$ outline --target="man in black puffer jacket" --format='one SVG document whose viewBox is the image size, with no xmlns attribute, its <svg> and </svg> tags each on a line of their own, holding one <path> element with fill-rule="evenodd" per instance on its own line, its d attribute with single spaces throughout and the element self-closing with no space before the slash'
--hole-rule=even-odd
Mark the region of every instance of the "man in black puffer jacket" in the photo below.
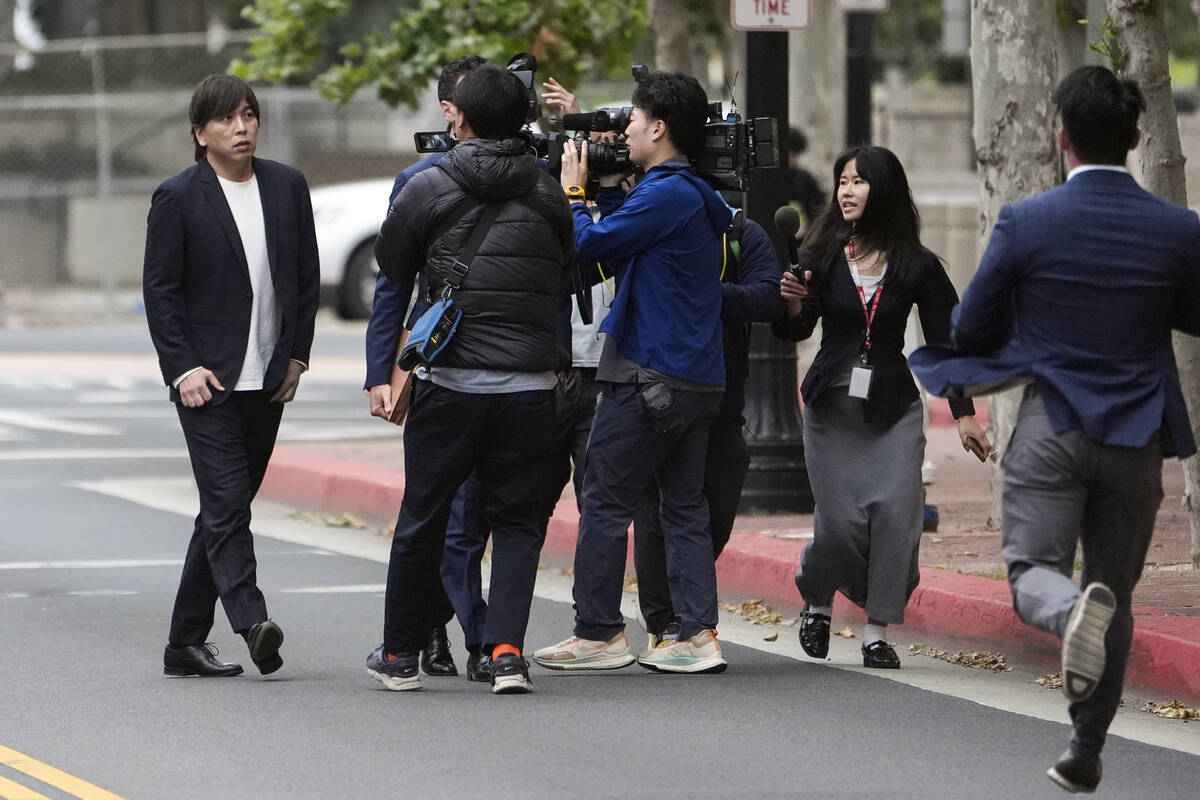
<svg viewBox="0 0 1200 800">
<path fill-rule="evenodd" d="M 498 212 L 452 297 L 464 314 L 456 332 L 433 366 L 419 369 L 404 433 L 406 487 L 393 540 L 385 600 L 384 641 L 367 659 L 368 672 L 391 690 L 419 689 L 418 654 L 430 626 L 431 600 L 440 590 L 440 560 L 453 493 L 472 471 L 476 471 L 488 500 L 487 516 L 493 532 L 493 558 L 484 648 L 491 648 L 494 693 L 529 692 L 528 667 L 521 655 L 542 541 L 540 488 L 553 438 L 558 307 L 575 254 L 572 216 L 560 185 L 541 168 L 520 135 L 529 97 L 517 76 L 494 65 L 484 65 L 465 76 L 455 91 L 457 146 L 434 167 L 415 175 L 399 194 L 376 242 L 376 256 L 382 271 L 392 280 L 410 280 L 422 270 L 428 279 L 430 299 L 438 297 L 486 208 L 498 205 Z"/>
</svg>

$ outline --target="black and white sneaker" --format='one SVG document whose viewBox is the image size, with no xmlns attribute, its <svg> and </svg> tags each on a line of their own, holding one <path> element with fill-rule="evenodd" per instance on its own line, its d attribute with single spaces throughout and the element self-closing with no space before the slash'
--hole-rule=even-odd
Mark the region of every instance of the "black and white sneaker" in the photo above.
<svg viewBox="0 0 1200 800">
<path fill-rule="evenodd" d="M 1062 643 L 1062 670 L 1064 695 L 1072 702 L 1080 702 L 1090 697 L 1103 674 L 1106 661 L 1105 638 L 1116 608 L 1116 599 L 1112 591 L 1103 583 L 1093 582 L 1086 587 L 1070 613 Z"/>
<path fill-rule="evenodd" d="M 1091 793 L 1096 789 L 1101 779 L 1102 772 L 1101 761 L 1099 757 L 1088 758 L 1074 756 L 1068 751 L 1061 756 L 1054 766 L 1047 770 L 1047 774 L 1050 779 L 1068 792 L 1075 793 Z"/>
<path fill-rule="evenodd" d="M 504 653 L 491 660 L 492 692 L 496 694 L 524 694 L 532 691 L 527 660 L 513 653 Z"/>
<path fill-rule="evenodd" d="M 382 643 L 366 659 L 367 672 L 379 681 L 388 689 L 394 691 L 404 691 L 421 689 L 419 673 L 419 658 L 418 654 L 406 655 L 393 655 L 387 653 Z"/>
</svg>

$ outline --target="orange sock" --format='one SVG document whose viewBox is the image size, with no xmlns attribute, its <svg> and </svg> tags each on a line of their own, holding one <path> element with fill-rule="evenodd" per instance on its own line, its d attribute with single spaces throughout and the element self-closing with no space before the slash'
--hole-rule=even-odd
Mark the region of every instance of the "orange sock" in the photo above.
<svg viewBox="0 0 1200 800">
<path fill-rule="evenodd" d="M 494 660 L 506 653 L 510 653 L 519 657 L 521 653 L 520 649 L 510 644 L 498 644 L 493 647 L 491 658 Z"/>
</svg>

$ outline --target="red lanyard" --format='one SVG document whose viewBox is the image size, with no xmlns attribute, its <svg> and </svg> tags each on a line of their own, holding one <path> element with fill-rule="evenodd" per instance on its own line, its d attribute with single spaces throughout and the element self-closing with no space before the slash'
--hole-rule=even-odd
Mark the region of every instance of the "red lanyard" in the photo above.
<svg viewBox="0 0 1200 800">
<path fill-rule="evenodd" d="M 882 292 L 882 286 L 877 286 L 869 310 L 854 254 L 854 243 L 851 239 L 846 245 L 845 253 L 861 303 L 864 313 L 866 324 L 864 347 L 864 360 L 871 347 L 871 328 Z"/>
</svg>

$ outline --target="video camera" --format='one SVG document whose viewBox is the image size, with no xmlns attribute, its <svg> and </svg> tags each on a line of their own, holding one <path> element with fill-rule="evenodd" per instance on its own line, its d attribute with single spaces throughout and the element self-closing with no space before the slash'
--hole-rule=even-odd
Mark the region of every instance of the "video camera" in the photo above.
<svg viewBox="0 0 1200 800">
<path fill-rule="evenodd" d="M 703 151 L 692 163 L 697 172 L 716 189 L 745 192 L 751 187 L 751 169 L 779 166 L 778 124 L 774 117 L 760 117 L 744 121 L 733 104 L 728 114 L 724 113 L 720 101 L 709 104 Z M 589 171 L 593 176 L 628 174 L 638 170 L 630 161 L 623 133 L 631 118 L 632 106 L 601 108 L 591 112 L 562 115 L 561 124 L 567 134 L 540 134 L 526 128 L 525 134 L 536 154 L 548 161 L 552 173 L 557 174 L 561 167 L 562 150 L 566 142 L 574 141 L 578 153 L 586 145 Z M 519 77 L 530 93 L 527 123 L 537 119 L 541 108 L 533 86 L 537 63 L 530 53 L 519 53 L 509 61 L 507 68 Z M 447 132 L 418 132 L 415 136 L 418 152 L 444 152 L 456 144 Z M 614 142 L 594 141 L 569 134 L 614 132 L 618 134 Z M 634 65 L 631 72 L 636 82 L 642 80 L 647 71 L 646 66 Z"/>
<path fill-rule="evenodd" d="M 534 86 L 534 78 L 537 67 L 536 57 L 529 53 L 518 53 L 510 59 L 506 67 L 521 81 L 528 94 L 528 106 L 525 120 L 527 125 L 540 117 L 540 105 L 538 96 Z M 415 149 L 418 153 L 447 152 L 458 143 L 448 128 L 442 131 L 421 131 L 414 134 Z"/>
<path fill-rule="evenodd" d="M 778 127 L 775 118 L 763 117 L 743 121 L 734 105 L 726 115 L 720 102 L 709 103 L 703 153 L 691 162 L 696 169 L 715 189 L 745 192 L 750 188 L 750 171 L 755 168 L 777 167 L 779 163 Z M 624 131 L 631 119 L 632 106 L 601 108 L 592 112 L 563 115 L 561 122 L 564 130 L 580 132 Z M 621 135 L 615 143 L 588 142 L 588 170 L 598 174 L 621 174 L 635 171 L 628 160 L 628 150 Z M 640 81 L 647 71 L 644 66 L 638 65 L 631 68 L 635 81 Z M 553 151 L 550 156 L 552 166 L 556 163 Z"/>
</svg>

